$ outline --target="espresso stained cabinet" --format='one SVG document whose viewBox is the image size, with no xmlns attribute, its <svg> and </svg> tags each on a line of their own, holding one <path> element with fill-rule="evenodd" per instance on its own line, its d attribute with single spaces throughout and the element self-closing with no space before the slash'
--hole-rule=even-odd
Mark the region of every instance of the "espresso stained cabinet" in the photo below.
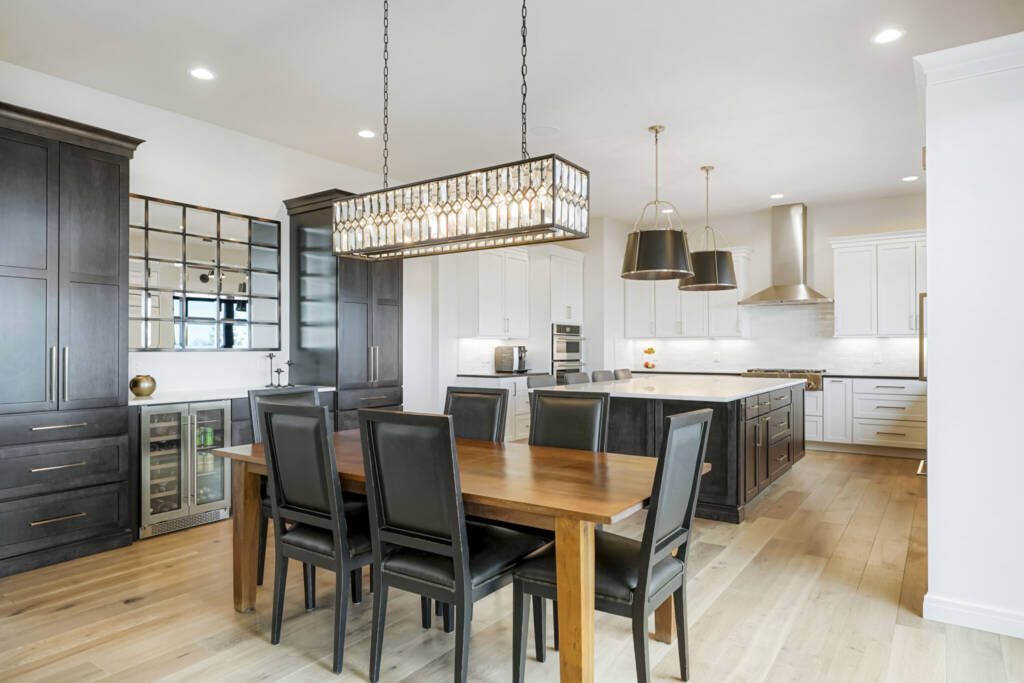
<svg viewBox="0 0 1024 683">
<path fill-rule="evenodd" d="M 399 408 L 402 401 L 402 264 L 401 260 L 371 261 L 336 257 L 332 250 L 332 207 L 334 201 L 351 195 L 341 190 L 329 190 L 284 201 L 290 217 L 291 273 L 290 358 L 294 363 L 291 376 L 294 383 L 337 387 L 337 429 L 355 428 L 357 408 L 381 407 Z"/>
<path fill-rule="evenodd" d="M 0 327 L 8 373 L 0 387 L 0 470 L 8 473 L 0 498 L 0 576 L 130 543 L 133 537 L 133 466 L 124 455 L 127 438 L 127 346 L 128 162 L 141 140 L 0 102 L 0 299 L 6 308 Z"/>
</svg>

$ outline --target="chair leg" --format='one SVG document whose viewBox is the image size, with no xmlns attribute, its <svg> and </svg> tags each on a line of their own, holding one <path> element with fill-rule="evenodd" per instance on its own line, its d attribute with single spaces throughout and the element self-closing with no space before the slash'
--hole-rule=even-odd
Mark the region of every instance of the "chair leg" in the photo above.
<svg viewBox="0 0 1024 683">
<path fill-rule="evenodd" d="M 454 607 L 456 614 L 456 631 L 455 674 L 454 680 L 463 683 L 467 682 L 471 622 L 472 618 L 472 604 L 469 598 L 465 598 L 462 604 L 457 607 L 453 605 L 446 605 L 449 614 Z"/>
<path fill-rule="evenodd" d="M 438 600 L 435 604 L 435 615 L 438 616 L 442 616 L 443 614 L 443 605 L 444 604 L 439 601 Z"/>
<path fill-rule="evenodd" d="M 525 675 L 526 644 L 528 636 L 528 622 L 530 606 L 529 597 L 523 590 L 521 583 L 514 581 L 513 586 L 514 597 L 513 614 L 514 629 L 513 634 L 513 683 L 523 683 Z"/>
<path fill-rule="evenodd" d="M 304 585 L 305 607 L 307 611 L 315 609 L 316 605 L 316 598 L 315 575 L 316 567 L 310 564 L 303 564 L 303 579 Z"/>
<path fill-rule="evenodd" d="M 432 624 L 431 605 L 431 599 L 425 596 L 421 596 L 421 620 L 422 628 L 427 629 L 431 628 Z"/>
<path fill-rule="evenodd" d="M 370 576 L 377 576 L 376 587 L 373 599 L 369 678 L 372 683 L 378 683 L 380 675 L 382 644 L 386 613 L 387 593 L 387 588 L 377 575 L 379 571 L 375 566 Z"/>
<path fill-rule="evenodd" d="M 341 673 L 344 659 L 344 645 L 346 632 L 349 586 L 351 575 L 340 567 L 336 572 L 335 601 L 334 645 L 333 670 L 335 674 Z"/>
<path fill-rule="evenodd" d="M 685 574 L 684 574 L 682 586 L 673 594 L 674 605 L 680 666 L 681 679 L 684 681 L 689 681 L 689 661 L 686 605 L 686 597 Z"/>
<path fill-rule="evenodd" d="M 285 592 L 288 564 L 288 559 L 278 554 L 276 558 L 275 567 L 274 592 L 272 613 L 271 632 L 271 643 L 276 645 L 280 642 L 280 638 L 282 623 Z"/>
<path fill-rule="evenodd" d="M 259 530 L 258 545 L 258 552 L 257 585 L 261 586 L 264 582 L 268 533 L 270 522 L 270 518 L 263 517 Z"/>
<path fill-rule="evenodd" d="M 553 649 L 557 652 L 559 649 L 559 636 L 558 613 L 558 604 L 557 600 L 552 600 L 553 612 Z"/>
<path fill-rule="evenodd" d="M 369 593 L 373 593 L 375 589 L 375 574 L 372 568 L 369 572 Z"/>
<path fill-rule="evenodd" d="M 354 605 L 362 602 L 362 580 L 363 574 L 362 567 L 358 567 L 350 571 L 351 599 Z"/>
<path fill-rule="evenodd" d="M 649 655 L 647 625 L 647 617 L 642 610 L 633 613 L 632 620 L 633 642 L 634 646 L 635 662 L 638 683 L 649 683 L 650 677 Z"/>
<path fill-rule="evenodd" d="M 535 637 L 535 655 L 538 662 L 545 662 L 546 658 L 546 612 L 544 599 L 539 596 L 533 596 L 532 600 L 533 604 L 534 633 Z"/>
<path fill-rule="evenodd" d="M 450 634 L 453 630 L 452 617 L 452 612 L 453 606 L 449 603 L 444 603 L 442 607 L 443 631 Z"/>
</svg>

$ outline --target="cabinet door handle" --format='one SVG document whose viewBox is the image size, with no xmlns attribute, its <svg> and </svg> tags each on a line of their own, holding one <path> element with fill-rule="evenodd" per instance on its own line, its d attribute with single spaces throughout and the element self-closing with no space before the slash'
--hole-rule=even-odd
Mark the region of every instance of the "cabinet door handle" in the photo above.
<svg viewBox="0 0 1024 683">
<path fill-rule="evenodd" d="M 788 426 L 788 421 L 786 420 L 780 420 L 776 422 L 778 426 Z"/>
<path fill-rule="evenodd" d="M 72 423 L 55 425 L 51 425 L 31 427 L 29 431 L 43 431 L 65 429 L 89 426 L 87 422 L 81 422 L 77 423 Z"/>
<path fill-rule="evenodd" d="M 73 514 L 65 515 L 57 517 L 33 521 L 29 523 L 29 527 L 35 527 L 78 518 L 82 518 L 87 516 L 87 512 L 79 512 Z"/>
<path fill-rule="evenodd" d="M 63 401 L 69 401 L 69 393 L 70 347 L 66 345 L 63 349 Z"/>
<path fill-rule="evenodd" d="M 377 395 L 373 396 L 362 397 L 358 400 L 363 401 L 378 400 L 385 399 L 388 397 L 385 395 Z"/>
<path fill-rule="evenodd" d="M 887 409 L 900 410 L 905 411 L 907 408 L 903 406 L 875 405 L 876 409 Z"/>
<path fill-rule="evenodd" d="M 192 415 L 193 433 L 192 441 L 193 445 L 193 455 L 191 464 L 192 474 L 192 483 L 191 490 L 192 504 L 197 506 L 198 500 L 198 477 L 197 472 L 198 444 L 196 443 L 198 428 L 198 415 Z"/>
<path fill-rule="evenodd" d="M 755 432 L 755 447 L 761 447 L 762 445 L 760 434 L 760 422 L 756 422 L 754 426 Z"/>
<path fill-rule="evenodd" d="M 781 462 L 782 461 L 787 459 L 789 454 L 787 453 L 789 452 L 784 452 L 781 456 L 777 456 L 776 460 Z"/>
<path fill-rule="evenodd" d="M 54 403 L 57 399 L 58 387 L 57 388 L 58 378 L 58 369 L 57 346 L 50 346 L 49 353 L 49 380 L 48 384 L 49 392 L 49 401 Z"/>
<path fill-rule="evenodd" d="M 903 390 L 906 389 L 906 385 L 876 385 L 874 389 L 899 389 Z"/>
<path fill-rule="evenodd" d="M 828 380 L 830 381 L 830 383 L 842 383 L 846 380 L 837 379 Z"/>
<path fill-rule="evenodd" d="M 907 437 L 906 433 L 886 432 L 880 431 L 876 431 L 876 435 L 886 435 L 890 436 Z"/>
<path fill-rule="evenodd" d="M 368 356 L 367 357 L 367 381 L 372 383 L 373 381 L 374 346 L 368 346 L 367 349 Z"/>
<path fill-rule="evenodd" d="M 85 461 L 80 461 L 76 462 L 59 465 L 32 468 L 28 471 L 31 473 L 35 473 L 59 470 L 84 466 L 88 463 Z"/>
</svg>

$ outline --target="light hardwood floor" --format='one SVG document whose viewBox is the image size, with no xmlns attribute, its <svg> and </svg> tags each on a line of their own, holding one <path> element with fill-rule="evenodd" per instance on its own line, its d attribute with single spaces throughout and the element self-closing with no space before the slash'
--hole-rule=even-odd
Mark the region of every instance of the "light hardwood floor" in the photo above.
<svg viewBox="0 0 1024 683">
<path fill-rule="evenodd" d="M 693 681 L 1024 681 L 1024 641 L 923 621 L 920 610 L 926 582 L 926 512 L 924 480 L 914 477 L 915 461 L 812 451 L 762 497 L 741 526 L 700 520 L 690 558 L 688 591 Z M 370 599 L 350 609 L 344 673 L 337 677 L 330 672 L 333 580 L 320 572 L 319 609 L 308 613 L 302 607 L 301 571 L 292 569 L 281 645 L 269 645 L 271 571 L 251 615 L 232 611 L 230 521 L 136 543 L 129 547 L 0 580 L 0 679 L 33 681 L 270 680 L 365 681 L 368 663 Z M 429 631 L 420 628 L 418 597 L 391 592 L 382 673 L 384 681 L 450 681 L 453 639 L 437 625 Z M 477 603 L 472 628 L 470 680 L 507 682 L 511 675 L 511 586 Z M 629 620 L 597 615 L 596 670 L 601 681 L 632 681 L 634 672 Z M 679 680 L 676 647 L 650 642 L 655 680 Z M 535 662 L 531 647 L 526 670 L 528 681 L 557 681 L 557 653 L 551 650 L 546 664 Z M 640 533 L 642 513 L 613 529 L 630 536 Z"/>
</svg>

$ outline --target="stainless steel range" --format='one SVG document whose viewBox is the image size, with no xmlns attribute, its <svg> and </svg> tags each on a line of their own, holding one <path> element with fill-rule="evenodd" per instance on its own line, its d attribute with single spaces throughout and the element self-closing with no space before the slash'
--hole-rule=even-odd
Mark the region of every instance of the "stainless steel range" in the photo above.
<svg viewBox="0 0 1024 683">
<path fill-rule="evenodd" d="M 808 391 L 818 391 L 822 390 L 823 376 L 827 371 L 823 369 L 785 369 L 763 368 L 753 368 L 741 373 L 742 376 L 757 377 L 777 377 L 805 379 L 807 382 L 805 389 Z"/>
</svg>

